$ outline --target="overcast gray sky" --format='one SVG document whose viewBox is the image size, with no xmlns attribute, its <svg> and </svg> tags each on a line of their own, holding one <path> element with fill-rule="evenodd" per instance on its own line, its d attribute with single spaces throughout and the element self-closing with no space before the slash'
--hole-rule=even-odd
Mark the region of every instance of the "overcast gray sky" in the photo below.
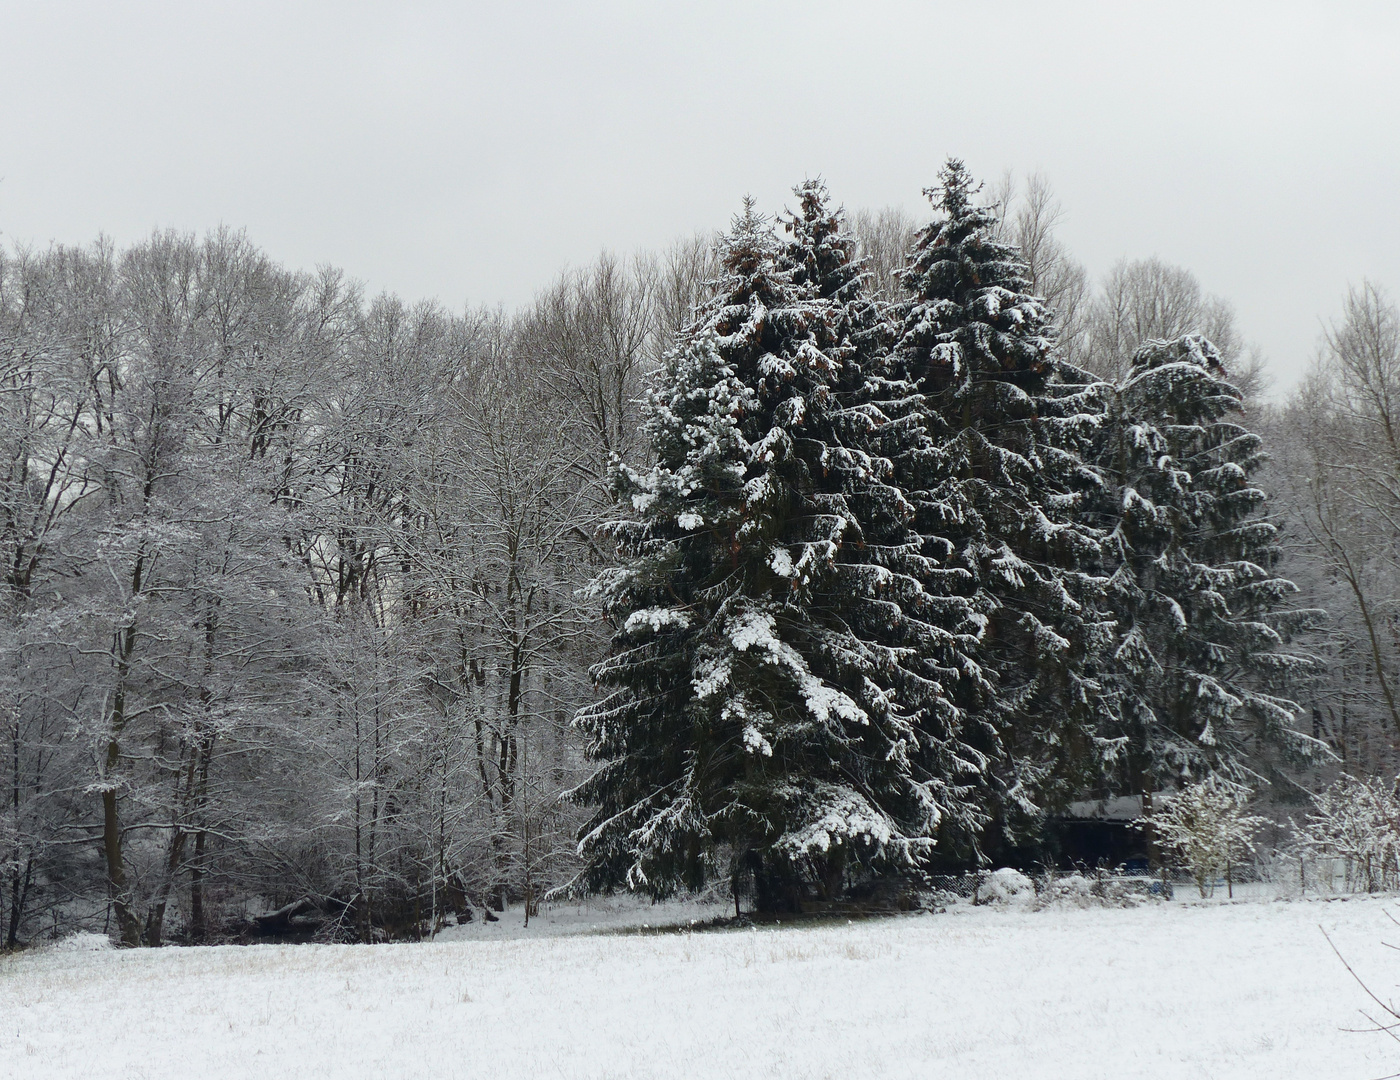
<svg viewBox="0 0 1400 1080">
<path fill-rule="evenodd" d="M 819 173 L 848 208 L 898 204 L 923 214 L 921 192 L 950 153 L 990 179 L 1007 169 L 1045 172 L 1068 212 L 1061 237 L 1096 276 L 1120 257 L 1156 255 L 1195 270 L 1206 288 L 1235 302 L 1245 337 L 1261 343 L 1285 387 L 1303 368 L 1348 284 L 1367 276 L 1400 293 L 1400 3 L 881 3 L 297 4 L 0 3 L 0 231 L 9 242 L 87 242 L 101 231 L 128 243 L 161 226 L 200 231 L 222 222 L 239 227 L 289 267 L 336 263 L 373 288 L 461 303 L 521 304 L 565 265 L 589 262 L 599 251 L 662 247 L 678 234 L 725 226 L 746 192 L 770 212 L 781 209 L 794 182 Z"/>
</svg>

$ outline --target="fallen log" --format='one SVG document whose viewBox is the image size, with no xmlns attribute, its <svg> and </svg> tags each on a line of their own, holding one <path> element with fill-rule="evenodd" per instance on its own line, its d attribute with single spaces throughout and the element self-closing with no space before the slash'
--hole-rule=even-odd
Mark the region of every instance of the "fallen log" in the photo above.
<svg viewBox="0 0 1400 1080">
<path fill-rule="evenodd" d="M 274 911 L 250 917 L 259 935 L 274 936 L 315 932 L 323 926 L 326 920 L 325 915 L 311 897 L 303 897 Z"/>
</svg>

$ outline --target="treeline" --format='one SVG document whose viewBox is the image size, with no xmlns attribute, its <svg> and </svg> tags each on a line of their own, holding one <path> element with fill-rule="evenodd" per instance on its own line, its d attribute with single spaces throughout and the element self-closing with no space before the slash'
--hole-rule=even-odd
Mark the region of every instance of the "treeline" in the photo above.
<svg viewBox="0 0 1400 1080">
<path fill-rule="evenodd" d="M 0 910 L 8 944 L 76 925 L 106 927 L 128 944 L 223 939 L 261 924 L 362 940 L 429 933 L 445 919 L 572 882 L 668 890 L 718 877 L 779 904 L 800 890 L 837 891 L 891 861 L 974 860 L 1031 841 L 1042 815 L 1075 797 L 1155 789 L 1206 770 L 1297 786 L 1330 751 L 1359 773 L 1392 768 L 1396 718 L 1393 442 L 1385 436 L 1400 365 L 1393 308 L 1374 289 L 1357 294 L 1316 375 L 1280 419 L 1255 402 L 1261 367 L 1240 342 L 1228 306 L 1161 262 L 1124 263 L 1095 289 L 1054 237 L 1057 210 L 1044 183 L 982 195 L 956 170 L 937 189 L 935 222 L 918 230 L 896 212 L 842 218 L 810 184 L 782 239 L 750 210 L 729 235 L 565 274 L 522 312 L 465 311 L 364 295 L 338 272 L 289 273 L 236 233 L 157 235 L 141 245 L 6 251 L 0 264 L 0 535 L 4 565 Z M 718 473 L 686 486 L 699 423 L 719 441 Z M 1265 459 L 1253 428 L 1271 435 L 1277 531 L 1255 480 Z M 1307 642 L 1327 668 L 1287 644 L 1323 605 L 1335 618 Z M 614 713 L 594 679 L 631 698 L 655 723 Z M 710 412 L 719 386 L 737 402 L 728 435 Z M 636 649 L 653 649 L 659 669 L 626 670 Z M 1279 559 L 1307 594 L 1288 596 Z"/>
<path fill-rule="evenodd" d="M 1087 794 L 1153 794 L 1210 775 L 1237 786 L 1269 780 L 1325 754 L 1324 743 L 1298 728 L 1295 693 L 1321 670 L 1317 660 L 1291 643 L 1323 617 L 1295 603 L 1296 586 L 1279 575 L 1278 528 L 1263 516 L 1262 439 L 1242 425 L 1243 392 L 1228 381 L 1225 356 L 1201 333 L 1143 340 L 1112 280 L 1086 344 L 1103 377 L 1070 362 L 1023 252 L 960 162 L 950 161 L 932 192 L 936 218 L 914 235 L 893 300 L 870 295 L 854 243 L 819 183 L 797 188 L 801 208 L 781 218 L 782 238 L 748 206 L 722 242 L 716 293 L 670 355 L 643 412 L 656 463 L 614 468 L 614 492 L 635 514 L 611 527 L 625 561 L 598 584 L 617 633 L 595 676 L 611 693 L 578 715 L 598 770 L 576 796 L 597 808 L 582 834 L 583 871 L 574 889 L 638 888 L 660 896 L 723 876 L 770 911 L 837 899 L 870 875 L 1026 858 L 1046 813 Z"/>
<path fill-rule="evenodd" d="M 0 818 L 5 930 L 11 944 L 56 924 L 107 925 L 129 944 L 223 936 L 252 913 L 310 895 L 346 937 L 406 933 L 462 906 L 528 894 L 572 851 L 572 813 L 556 796 L 582 777 L 577 743 L 567 728 L 601 644 L 596 615 L 575 593 L 608 558 L 595 536 L 609 454 L 635 451 L 634 403 L 643 379 L 708 278 L 706 244 L 680 244 L 664 258 L 624 264 L 608 259 L 559 281 L 529 311 L 448 313 L 435 305 L 365 297 L 337 272 L 287 273 L 238 234 L 222 230 L 202 240 L 166 233 L 120 253 L 109 244 L 8 253 L 0 269 L 0 426 L 4 563 L 4 811 Z"/>
</svg>

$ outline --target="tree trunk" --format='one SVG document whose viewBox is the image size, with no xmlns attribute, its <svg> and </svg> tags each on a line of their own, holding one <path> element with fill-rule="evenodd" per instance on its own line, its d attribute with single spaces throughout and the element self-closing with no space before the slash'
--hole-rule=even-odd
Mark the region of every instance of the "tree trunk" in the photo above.
<svg viewBox="0 0 1400 1080">
<path fill-rule="evenodd" d="M 33 863 L 33 851 L 30 847 L 26 853 L 24 871 L 19 870 L 21 843 L 18 833 L 20 817 L 22 776 L 20 742 L 21 734 L 17 707 L 13 708 L 11 729 L 12 771 L 11 805 L 17 833 L 13 850 L 14 875 L 11 881 L 9 918 L 5 941 L 8 948 L 14 948 L 18 942 L 18 931 L 32 875 Z"/>
<path fill-rule="evenodd" d="M 192 746 L 187 744 L 188 764 L 182 767 L 177 775 L 170 811 L 174 831 L 168 842 L 164 877 L 148 908 L 143 939 L 146 946 L 157 947 L 162 944 L 163 924 L 169 897 L 181 868 L 189 834 L 189 825 L 201 783 L 201 777 L 207 777 L 208 762 L 204 752 L 209 740 L 197 734 Z M 182 759 L 187 750 L 182 749 Z"/>
<path fill-rule="evenodd" d="M 206 842 L 206 833 L 202 829 L 195 834 L 194 855 L 190 867 L 190 906 L 191 914 L 190 937 L 193 942 L 203 942 L 207 935 L 206 915 L 204 903 L 203 864 Z"/>
<path fill-rule="evenodd" d="M 103 821 L 103 848 L 107 873 L 109 899 L 117 919 L 121 945 L 135 947 L 141 943 L 141 924 L 137 918 L 129 895 L 124 866 L 120 823 L 118 813 L 116 791 L 109 787 L 102 791 Z M 109 762 L 120 754 L 118 745 L 114 742 L 107 747 Z"/>
<path fill-rule="evenodd" d="M 113 640 L 115 675 L 112 703 L 108 717 L 107 734 L 102 780 L 103 850 L 107 875 L 109 899 L 117 919 L 121 943 L 129 948 L 140 945 L 142 928 L 134 906 L 125 872 L 122 836 L 116 786 L 116 777 L 121 759 L 121 739 L 126 723 L 126 690 L 136 639 L 135 625 L 132 621 L 115 632 Z M 130 594 L 133 598 L 141 595 L 145 563 L 144 552 L 138 552 L 132 568 Z"/>
<path fill-rule="evenodd" d="M 11 886 L 11 902 L 6 937 L 6 947 L 13 948 L 18 945 L 18 934 L 27 897 L 33 878 L 33 855 L 31 850 L 26 859 L 23 874 L 17 870 Z"/>
<path fill-rule="evenodd" d="M 1141 801 L 1142 834 L 1147 849 L 1149 868 L 1154 862 L 1166 872 L 1166 860 L 1157 842 L 1156 833 L 1152 820 L 1152 793 L 1146 777 L 1140 774 L 1137 785 Z"/>
<path fill-rule="evenodd" d="M 149 947 L 158 947 L 162 944 L 163 922 L 167 908 L 169 895 L 179 869 L 188 834 L 178 823 L 168 845 L 164 878 L 148 906 L 142 943 Z"/>
<path fill-rule="evenodd" d="M 123 847 L 115 777 L 121 756 L 119 736 L 124 724 L 125 692 L 119 681 L 112 708 L 104 764 L 104 784 L 101 795 L 103 816 L 103 847 L 107 876 L 109 899 L 117 919 L 121 943 L 129 948 L 139 946 L 141 937 L 141 926 L 129 894 L 124 865 Z"/>
</svg>

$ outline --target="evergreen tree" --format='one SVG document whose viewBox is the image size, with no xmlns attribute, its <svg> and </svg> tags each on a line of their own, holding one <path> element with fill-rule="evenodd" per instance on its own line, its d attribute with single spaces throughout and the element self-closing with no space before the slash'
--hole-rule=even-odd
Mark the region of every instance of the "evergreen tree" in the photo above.
<svg viewBox="0 0 1400 1080">
<path fill-rule="evenodd" d="M 996 212 L 973 201 L 978 188 L 960 161 L 950 159 L 929 195 L 937 215 L 917 238 L 902 281 L 909 296 L 897 310 L 896 361 L 924 398 L 923 418 L 933 450 L 910 458 L 901 470 L 903 484 L 917 503 L 926 554 L 944 571 L 943 586 L 982 612 L 985 628 L 978 649 L 979 677 L 960 682 L 961 705 L 975 720 L 986 751 L 997 760 L 992 808 L 1001 825 L 1001 839 L 1015 839 L 1033 827 L 1043 806 L 1066 799 L 1114 748 L 1096 735 L 1112 708 L 1099 675 L 1100 654 L 1112 631 L 1101 609 L 1100 537 L 1081 514 L 1100 483 L 1083 459 L 1103 414 L 1102 384 L 1057 357 L 1048 307 L 1029 293 L 1028 275 L 1016 248 L 997 240 Z"/>
<path fill-rule="evenodd" d="M 598 580 L 604 608 L 619 626 L 611 655 L 594 672 L 611 694 L 577 716 L 599 770 L 576 794 L 598 808 L 580 836 L 585 868 L 576 884 L 594 890 L 625 886 L 663 895 L 679 887 L 699 888 L 727 851 L 731 875 L 753 870 L 760 908 L 790 907 L 805 885 L 832 896 L 854 865 L 911 865 L 927 855 L 941 829 L 961 828 L 974 813 L 967 797 L 983 762 L 958 741 L 957 718 L 943 696 L 938 658 L 956 648 L 959 636 L 923 610 L 920 539 L 908 526 L 912 509 L 890 480 L 893 467 L 871 432 L 902 429 L 881 411 L 878 375 L 859 370 L 878 334 L 850 260 L 851 245 L 817 186 L 801 188 L 802 212 L 786 221 L 792 240 L 783 246 L 748 203 L 723 247 L 725 273 L 717 299 L 667 362 L 660 386 L 648 399 L 647 428 L 657 462 L 648 472 L 617 465 L 614 488 L 638 516 L 613 528 L 628 565 Z M 919 437 L 918 425 L 903 424 L 904 437 Z"/>
<path fill-rule="evenodd" d="M 1262 516 L 1266 495 L 1251 479 L 1265 459 L 1261 438 L 1241 425 L 1241 392 L 1226 380 L 1217 349 L 1201 335 L 1191 334 L 1173 341 L 1150 341 L 1137 351 L 1130 370 L 1116 385 L 1095 458 L 1108 482 L 1101 511 L 1112 575 L 1108 594 L 1119 628 L 1112 673 L 1121 701 L 1123 751 L 1115 779 L 1116 788 L 1145 794 L 1221 772 L 1237 782 L 1263 767 L 1276 750 L 1306 751 L 1308 741 L 1291 727 L 1299 707 L 1284 696 L 1316 667 L 1312 658 L 1286 650 L 1286 639 L 1316 614 L 1287 607 L 1296 586 L 1273 573 L 1279 556 L 1276 527 Z"/>
<path fill-rule="evenodd" d="M 831 303 L 838 319 L 841 362 L 833 389 L 844 407 L 831 414 L 841 427 L 832 444 L 862 448 L 888 483 L 875 486 L 876 499 L 863 498 L 859 484 L 847 494 L 864 530 L 866 556 L 899 572 L 901 607 L 919 622 L 943 629 L 923 635 L 923 644 L 900 638 L 899 643 L 920 649 L 905 661 L 920 677 L 903 690 L 905 702 L 921 733 L 918 770 L 943 782 L 958 777 L 958 812 L 944 815 L 937 839 L 940 856 L 960 860 L 974 851 L 985 822 L 984 774 L 996 742 L 985 726 L 969 725 L 960 700 L 983 698 L 993 691 L 976 656 L 985 619 L 978 598 L 960 595 L 961 571 L 945 567 L 924 553 L 931 544 L 915 529 L 917 509 L 899 484 L 935 452 L 926 427 L 926 400 L 895 363 L 891 353 L 898 336 L 888 303 L 876 300 L 867 289 L 868 273 L 855 255 L 859 241 L 846 231 L 843 217 L 828 207 L 825 187 L 818 180 L 797 187 L 802 213 L 789 215 L 782 224 L 791 238 L 780 258 L 792 268 L 794 279 Z M 867 635 L 877 639 L 889 630 L 879 623 L 864 628 Z"/>
</svg>

